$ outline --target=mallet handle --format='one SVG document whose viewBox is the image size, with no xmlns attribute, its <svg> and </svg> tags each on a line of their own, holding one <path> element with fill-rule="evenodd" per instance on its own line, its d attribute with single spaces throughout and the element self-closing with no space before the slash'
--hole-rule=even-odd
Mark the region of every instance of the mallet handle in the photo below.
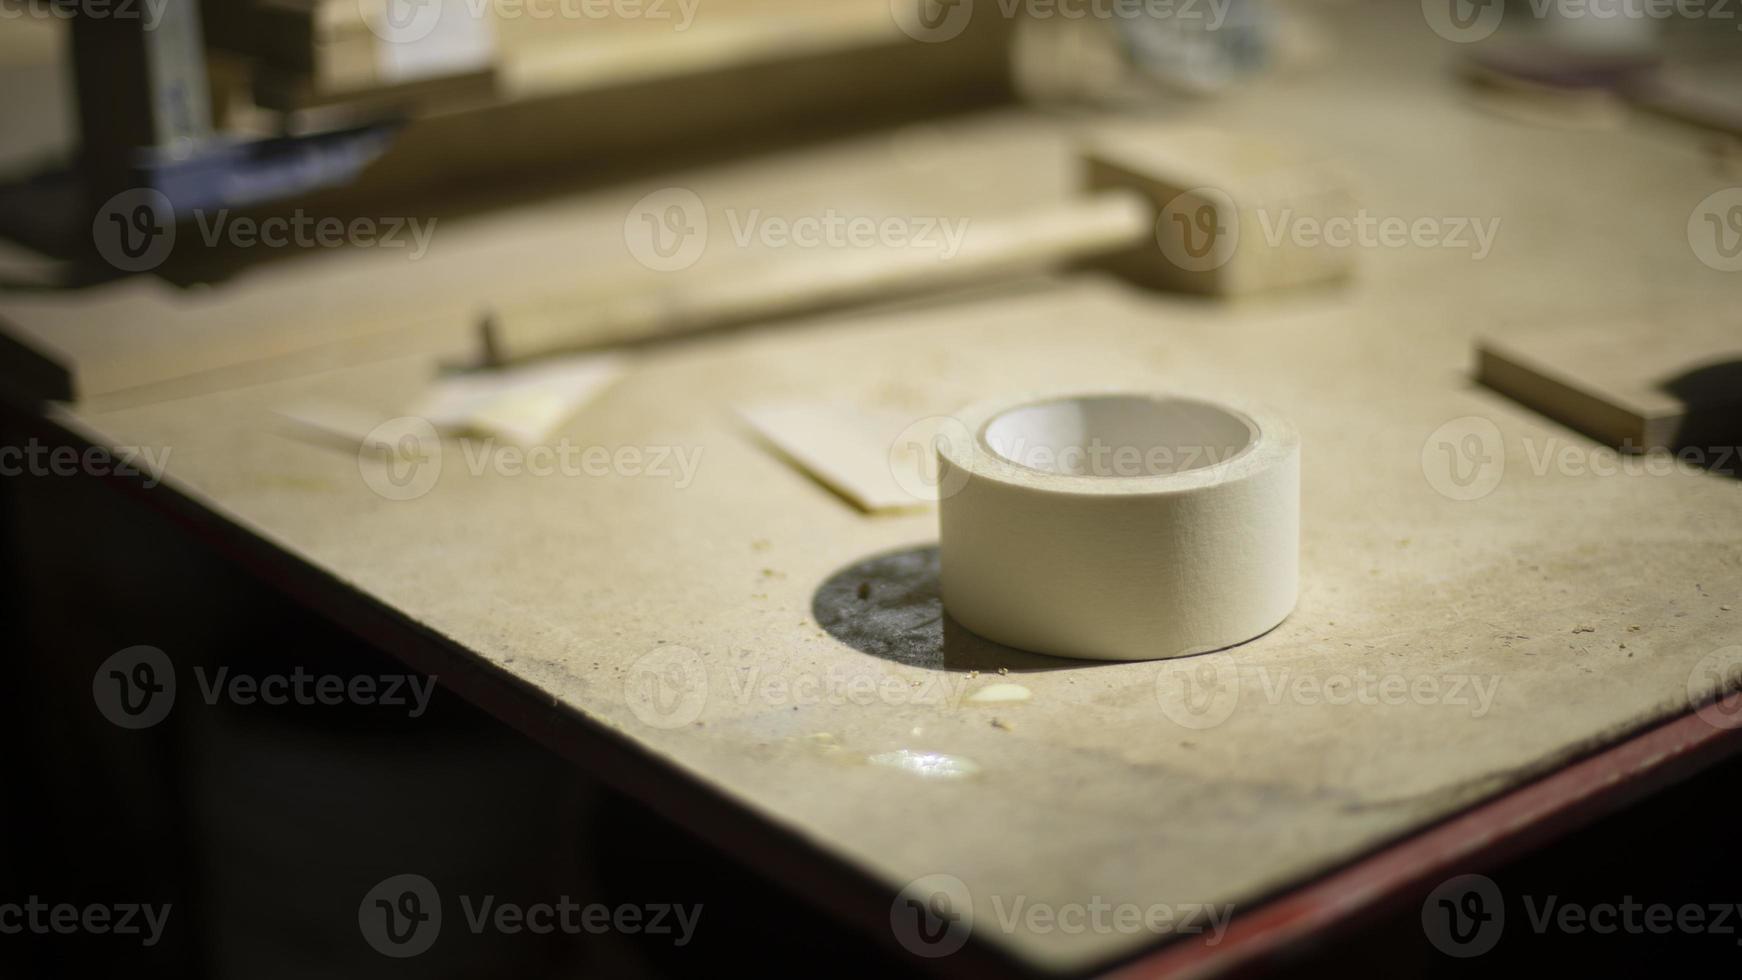
<svg viewBox="0 0 1742 980">
<path fill-rule="evenodd" d="M 786 256 L 695 276 L 671 275 L 664 284 L 648 288 L 578 291 L 550 296 L 493 312 L 484 319 L 485 358 L 494 363 L 512 362 L 549 353 L 680 334 L 726 324 L 748 322 L 1002 276 L 1137 245 L 1154 236 L 1152 207 L 1134 192 L 1112 191 L 992 223 L 970 223 L 958 251 L 946 259 L 933 249 L 890 247 L 819 250 L 796 257 Z"/>
</svg>

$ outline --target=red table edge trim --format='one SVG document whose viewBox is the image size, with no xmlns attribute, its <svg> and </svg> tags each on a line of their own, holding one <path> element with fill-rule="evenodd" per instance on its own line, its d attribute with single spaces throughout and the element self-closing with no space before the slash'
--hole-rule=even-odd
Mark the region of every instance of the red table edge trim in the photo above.
<svg viewBox="0 0 1742 980">
<path fill-rule="evenodd" d="M 1302 887 L 1286 893 L 1233 920 L 1219 942 L 1212 946 L 1199 939 L 1174 943 L 1104 974 L 1105 980 L 1178 980 L 1255 972 L 1302 941 L 1352 927 L 1412 894 L 1424 894 L 1450 875 L 1492 867 L 1538 843 L 1570 832 L 1657 789 L 1697 772 L 1742 750 L 1742 728 L 1720 728 L 1692 711 L 1473 808 Z M 1742 693 L 1724 699 L 1728 712 L 1742 711 Z"/>
</svg>

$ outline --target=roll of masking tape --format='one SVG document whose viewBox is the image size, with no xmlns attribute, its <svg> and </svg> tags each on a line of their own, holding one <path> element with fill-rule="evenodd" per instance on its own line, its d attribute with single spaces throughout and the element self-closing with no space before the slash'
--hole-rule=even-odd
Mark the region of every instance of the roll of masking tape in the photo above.
<svg viewBox="0 0 1742 980">
<path fill-rule="evenodd" d="M 1165 659 L 1220 649 L 1260 636 L 1284 620 L 1297 600 L 1299 556 L 1299 439 L 1292 425 L 1274 413 L 1161 394 L 1093 393 L 1029 398 L 968 408 L 938 437 L 943 606 L 960 625 L 996 643 L 1041 653 L 1105 660 Z"/>
</svg>

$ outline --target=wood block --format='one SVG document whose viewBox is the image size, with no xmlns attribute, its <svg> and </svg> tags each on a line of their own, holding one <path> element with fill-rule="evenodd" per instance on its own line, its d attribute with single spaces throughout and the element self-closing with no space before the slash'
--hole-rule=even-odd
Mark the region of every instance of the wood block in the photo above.
<svg viewBox="0 0 1742 980">
<path fill-rule="evenodd" d="M 1117 273 L 1164 288 L 1225 296 L 1347 277 L 1352 271 L 1355 248 L 1298 242 L 1292 231 L 1336 219 L 1354 220 L 1356 205 L 1346 179 L 1337 169 L 1306 152 L 1231 132 L 1197 128 L 1178 128 L 1098 141 L 1089 154 L 1086 179 L 1091 192 L 1124 187 L 1142 192 L 1155 205 L 1157 250 L 1148 249 L 1109 260 Z"/>
<path fill-rule="evenodd" d="M 1480 382 L 1601 442 L 1632 452 L 1735 443 L 1742 416 L 1742 322 L 1709 322 L 1666 325 L 1646 321 L 1556 326 L 1511 332 L 1502 337 L 1478 338 L 1477 377 Z"/>
</svg>

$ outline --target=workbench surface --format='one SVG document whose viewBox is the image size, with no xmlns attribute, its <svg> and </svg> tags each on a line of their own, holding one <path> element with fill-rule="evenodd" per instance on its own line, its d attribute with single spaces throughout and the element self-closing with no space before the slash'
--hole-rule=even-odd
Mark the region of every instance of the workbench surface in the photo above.
<svg viewBox="0 0 1742 980">
<path fill-rule="evenodd" d="M 1742 482 L 1706 472 L 1598 473 L 1614 454 L 1468 380 L 1474 334 L 1520 325 L 1627 317 L 1736 317 L 1742 281 L 1700 263 L 1686 237 L 1690 211 L 1727 183 L 1692 130 L 1642 119 L 1614 129 L 1541 128 L 1472 107 L 1448 74 L 1456 49 L 1428 32 L 1414 3 L 1340 8 L 1329 62 L 1170 116 L 1274 135 L 1345 161 L 1363 208 L 1376 217 L 1500 220 L 1492 248 L 1361 248 L 1353 283 L 1231 304 L 1154 294 L 1089 273 L 813 322 L 745 330 L 642 349 L 626 377 L 557 434 L 572 447 L 667 447 L 698 460 L 692 478 L 474 473 L 476 446 L 447 441 L 433 490 L 403 502 L 372 492 L 357 455 L 298 436 L 274 412 L 313 399 L 402 416 L 436 371 L 428 352 L 108 411 L 66 406 L 62 423 L 102 445 L 169 447 L 168 485 L 227 535 L 254 541 L 316 606 L 377 608 L 404 636 L 441 650 L 457 673 L 507 682 L 495 709 L 561 743 L 564 729 L 632 746 L 643 787 L 699 785 L 752 815 L 753 862 L 790 842 L 896 891 L 924 875 L 953 875 L 972 897 L 975 942 L 1040 971 L 1083 971 L 1160 941 L 1154 932 L 1035 927 L 1015 906 L 1234 904 L 1234 911 L 1689 706 L 1742 658 Z M 931 563 L 935 513 L 866 516 L 767 451 L 734 416 L 736 405 L 816 398 L 925 417 L 1011 391 L 1074 386 L 1174 390 L 1267 402 L 1293 419 L 1302 434 L 1302 592 L 1294 615 L 1255 642 L 1184 662 L 1100 663 L 1050 659 L 989 646 L 939 618 Z M 1009 111 L 669 175 L 443 229 L 428 262 L 536 225 L 599 273 L 636 268 L 622 241 L 622 217 L 644 192 L 670 184 L 695 189 L 711 209 L 710 262 L 733 260 L 727 213 L 991 216 L 1073 191 L 1072 141 L 1093 129 L 1154 123 Z M 974 690 L 1014 681 L 1033 692 L 1028 702 L 974 703 Z"/>
</svg>

